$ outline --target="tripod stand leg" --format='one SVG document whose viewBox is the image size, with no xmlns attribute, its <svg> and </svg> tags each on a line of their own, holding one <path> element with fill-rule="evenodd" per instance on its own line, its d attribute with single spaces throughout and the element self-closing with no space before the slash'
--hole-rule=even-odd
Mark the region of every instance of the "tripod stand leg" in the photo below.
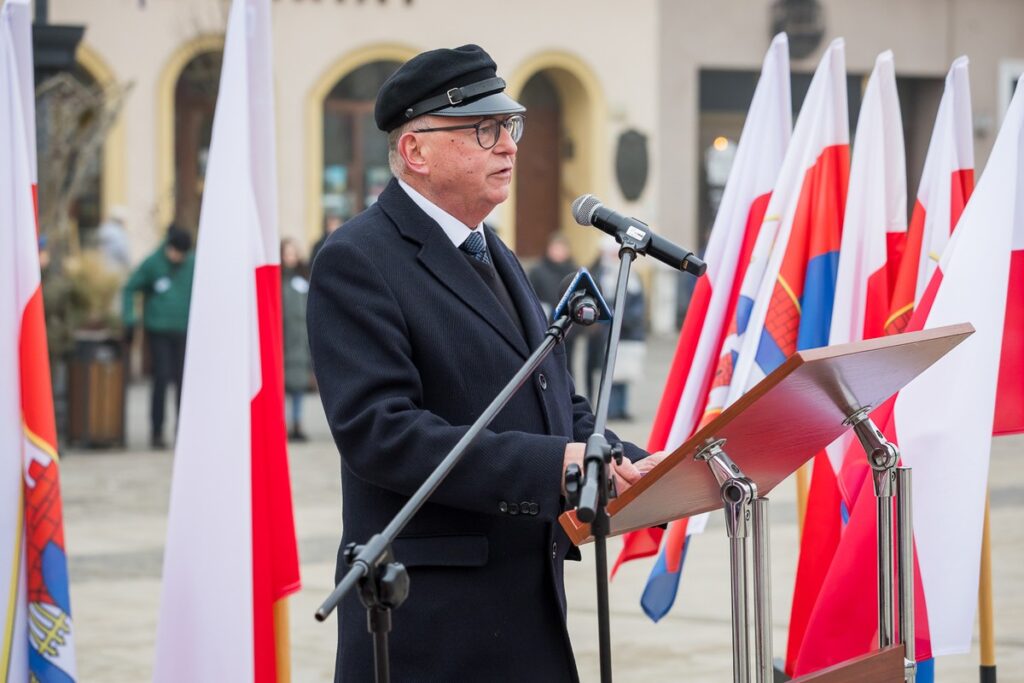
<svg viewBox="0 0 1024 683">
<path fill-rule="evenodd" d="M 387 683 L 389 679 L 388 634 L 391 628 L 391 615 L 389 609 L 381 607 L 372 607 L 367 611 L 368 629 L 373 633 L 374 639 L 375 682 L 380 683 Z"/>
<path fill-rule="evenodd" d="M 606 538 L 603 534 L 595 538 L 598 607 L 599 623 L 600 667 L 602 683 L 611 683 L 612 678 L 609 612 L 609 599 Z"/>
</svg>

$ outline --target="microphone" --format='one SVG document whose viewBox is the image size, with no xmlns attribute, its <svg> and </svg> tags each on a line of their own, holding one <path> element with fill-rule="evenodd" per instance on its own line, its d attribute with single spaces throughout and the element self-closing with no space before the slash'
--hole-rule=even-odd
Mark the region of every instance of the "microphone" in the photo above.
<svg viewBox="0 0 1024 683">
<path fill-rule="evenodd" d="M 584 226 L 591 225 L 615 237 L 621 245 L 625 235 L 638 245 L 638 253 L 646 254 L 672 267 L 692 274 L 698 277 L 706 272 L 706 263 L 692 253 L 655 234 L 646 224 L 634 218 L 623 216 L 604 206 L 599 199 L 590 194 L 585 194 L 577 198 L 572 205 L 572 213 L 577 223 Z"/>
<path fill-rule="evenodd" d="M 557 320 L 564 315 L 569 315 L 574 323 L 586 326 L 598 322 L 604 322 L 610 320 L 612 316 L 611 311 L 602 296 L 594 280 L 586 268 L 581 268 L 574 274 L 567 275 L 562 281 L 560 286 L 565 292 L 552 313 L 552 321 Z"/>
</svg>

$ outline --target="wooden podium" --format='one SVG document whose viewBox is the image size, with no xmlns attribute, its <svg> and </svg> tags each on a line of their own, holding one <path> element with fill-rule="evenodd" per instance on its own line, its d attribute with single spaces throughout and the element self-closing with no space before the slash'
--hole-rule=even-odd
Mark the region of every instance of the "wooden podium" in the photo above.
<svg viewBox="0 0 1024 683">
<path fill-rule="evenodd" d="M 639 482 L 608 504 L 611 536 L 718 509 L 725 509 L 732 546 L 734 680 L 741 683 L 749 680 L 747 649 L 746 537 L 754 535 L 755 575 L 753 580 L 757 603 L 758 680 L 771 680 L 770 603 L 767 581 L 767 501 L 763 496 L 852 426 L 871 457 L 874 448 L 891 447 L 885 478 L 895 469 L 896 451 L 874 427 L 867 415 L 974 332 L 972 325 L 962 324 L 796 353 L 661 462 Z M 570 510 L 559 519 L 564 529 L 576 545 L 590 541 L 589 528 Z M 895 645 L 885 640 L 886 626 L 880 623 L 880 645 Z M 903 658 L 888 657 L 885 661 L 899 661 L 899 680 L 903 680 Z M 892 493 L 879 507 L 880 513 L 891 509 Z M 880 609 L 892 612 L 891 576 L 889 571 L 889 603 Z M 891 561 L 891 539 L 888 559 L 880 549 L 880 561 Z M 871 462 L 874 471 L 881 471 L 881 463 Z M 858 680 L 831 677 L 827 680 Z"/>
</svg>

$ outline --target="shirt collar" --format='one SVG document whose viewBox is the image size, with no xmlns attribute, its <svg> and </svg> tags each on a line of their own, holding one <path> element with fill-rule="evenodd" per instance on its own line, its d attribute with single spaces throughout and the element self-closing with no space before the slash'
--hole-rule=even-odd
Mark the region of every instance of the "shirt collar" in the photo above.
<svg viewBox="0 0 1024 683">
<path fill-rule="evenodd" d="M 406 193 L 427 215 L 438 223 L 453 245 L 457 248 L 467 239 L 471 232 L 478 231 L 483 235 L 480 224 L 472 229 L 468 227 L 456 218 L 433 203 L 401 179 L 397 182 Z"/>
</svg>

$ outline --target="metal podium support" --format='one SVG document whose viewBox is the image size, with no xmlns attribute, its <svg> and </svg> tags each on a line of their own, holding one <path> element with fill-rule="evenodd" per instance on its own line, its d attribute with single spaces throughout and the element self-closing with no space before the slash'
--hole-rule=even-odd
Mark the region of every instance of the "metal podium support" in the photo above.
<svg viewBox="0 0 1024 683">
<path fill-rule="evenodd" d="M 844 424 L 852 426 L 867 456 L 872 473 L 877 506 L 877 536 L 879 592 L 878 603 L 879 627 L 878 646 L 884 648 L 893 644 L 895 630 L 893 577 L 894 573 L 893 552 L 893 538 L 894 530 L 892 513 L 895 490 L 896 465 L 900 457 L 897 448 L 883 436 L 868 415 L 871 407 L 864 407 L 845 419 Z"/>
<path fill-rule="evenodd" d="M 913 548 L 912 499 L 912 467 L 897 467 L 897 514 L 899 593 L 899 636 L 904 648 L 905 680 L 909 683 L 916 683 L 916 657 Z"/>
<path fill-rule="evenodd" d="M 750 644 L 747 539 L 753 537 L 753 574 L 756 683 L 771 683 L 773 678 L 771 618 L 770 551 L 768 523 L 768 499 L 758 496 L 756 483 L 745 475 L 724 451 L 726 439 L 708 439 L 695 454 L 695 460 L 706 462 L 720 487 L 730 545 L 733 670 L 733 683 L 750 683 Z M 914 632 L 914 587 L 911 468 L 897 466 L 900 451 L 888 441 L 868 416 L 869 406 L 854 413 L 843 422 L 853 428 L 866 453 L 872 470 L 877 509 L 879 649 L 891 646 L 896 641 L 893 576 L 898 572 L 899 594 L 899 642 L 904 645 L 905 681 L 914 683 L 916 676 Z M 897 539 L 898 563 L 894 564 L 893 532 Z M 897 523 L 894 528 L 893 500 L 897 501 Z"/>
<path fill-rule="evenodd" d="M 770 584 L 770 560 L 767 509 L 768 499 L 758 497 L 756 484 L 744 474 L 723 450 L 725 439 L 709 439 L 695 455 L 695 459 L 707 463 L 720 486 L 730 544 L 732 621 L 733 673 L 734 683 L 750 683 L 749 595 L 747 591 L 748 575 L 747 538 L 754 535 L 753 582 L 755 605 L 755 654 L 757 683 L 769 683 L 773 680 L 772 655 Z"/>
<path fill-rule="evenodd" d="M 875 495 L 877 500 L 877 514 L 879 649 L 893 645 L 897 612 L 894 608 L 893 576 L 898 573 L 899 595 L 898 615 L 900 643 L 904 645 L 905 679 L 908 683 L 914 683 L 916 676 L 914 606 L 913 530 L 912 525 L 911 467 L 897 467 L 899 459 L 898 447 L 886 438 L 869 417 L 871 405 L 856 411 L 843 422 L 852 427 L 866 454 L 872 472 Z M 895 566 L 893 557 L 894 531 L 899 558 Z M 893 514 L 894 497 L 897 504 L 897 524 L 894 530 Z"/>
<path fill-rule="evenodd" d="M 880 552 L 878 610 L 881 647 L 803 677 L 800 681 L 914 681 L 914 564 L 909 471 L 897 467 L 899 452 L 867 417 L 871 406 L 888 399 L 974 332 L 968 323 L 798 352 L 690 438 L 607 507 L 613 536 L 724 507 L 730 544 L 733 681 L 737 683 L 769 683 L 773 678 L 767 494 L 852 427 L 868 457 L 878 498 Z M 593 528 L 572 509 L 559 517 L 562 527 L 573 542 L 580 545 L 594 539 Z M 898 546 L 893 549 L 894 498 L 897 502 Z M 749 560 L 747 538 L 754 536 L 754 558 Z M 894 605 L 895 576 L 899 576 L 899 600 Z M 899 607 L 898 632 L 893 607 Z M 755 602 L 752 630 L 750 603 Z"/>
</svg>

